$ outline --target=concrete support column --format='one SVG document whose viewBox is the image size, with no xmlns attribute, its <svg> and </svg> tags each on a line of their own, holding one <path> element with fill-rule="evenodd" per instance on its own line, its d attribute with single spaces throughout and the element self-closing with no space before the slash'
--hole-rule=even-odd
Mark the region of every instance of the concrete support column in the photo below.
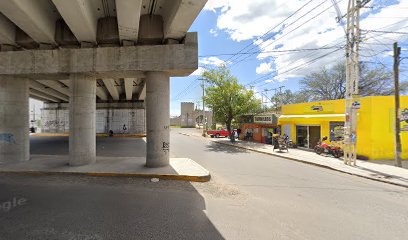
<svg viewBox="0 0 408 240">
<path fill-rule="evenodd" d="M 69 142 L 69 164 L 73 166 L 83 165 L 93 163 L 96 161 L 96 130 L 95 126 L 96 102 L 96 79 L 74 74 L 71 77 L 71 83 L 70 92 L 71 90 L 69 109 L 69 123 L 70 127 Z"/>
<path fill-rule="evenodd" d="M 29 149 L 29 83 L 28 79 L 19 78 L 10 76 L 2 76 L 0 79 L 0 163 L 8 163 L 29 160 L 30 156 Z"/>
<path fill-rule="evenodd" d="M 146 167 L 160 167 L 169 165 L 170 135 L 170 83 L 169 78 L 165 72 L 148 72 L 146 75 L 146 117 L 147 139 L 147 146 Z"/>
</svg>

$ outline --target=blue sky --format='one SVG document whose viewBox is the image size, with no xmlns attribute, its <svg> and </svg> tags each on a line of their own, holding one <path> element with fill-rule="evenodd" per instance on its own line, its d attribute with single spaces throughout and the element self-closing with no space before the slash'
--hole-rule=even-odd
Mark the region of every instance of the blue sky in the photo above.
<svg viewBox="0 0 408 240">
<path fill-rule="evenodd" d="M 199 40 L 199 66 L 204 67 L 213 67 L 230 58 L 230 56 L 218 56 L 224 53 L 235 53 L 248 46 L 243 52 L 271 51 L 295 49 L 305 49 L 305 52 L 285 53 L 268 53 L 254 54 L 246 59 L 243 55 L 238 55 L 226 63 L 230 66 L 232 74 L 243 84 L 259 79 L 254 84 L 256 91 L 275 88 L 281 86 L 294 91 L 299 89 L 299 79 L 311 72 L 319 70 L 322 66 L 329 66 L 339 61 L 345 61 L 344 50 L 339 48 L 344 44 L 344 30 L 335 20 L 337 15 L 331 1 L 325 0 L 254 0 L 250 1 L 238 0 L 209 0 L 205 7 L 189 30 L 198 32 Z M 366 30 L 376 30 L 398 32 L 408 32 L 408 0 L 372 0 L 361 12 L 361 29 Z M 383 64 L 392 70 L 392 43 L 397 40 L 403 48 L 402 55 L 408 57 L 407 46 L 407 34 L 381 33 L 368 31 L 364 31 L 361 47 L 362 56 L 359 60 Z M 198 81 L 198 70 L 193 76 L 178 78 L 171 78 L 171 116 L 180 114 L 180 102 L 187 101 L 196 103 L 201 102 L 202 89 Z M 337 0 L 342 15 L 346 12 L 348 0 Z M 402 62 L 401 69 L 408 69 L 408 64 Z M 405 81 L 407 73 L 402 72 L 400 78 Z M 322 48 L 331 48 L 313 51 L 306 49 Z M 271 29 L 268 35 L 258 38 Z"/>
</svg>

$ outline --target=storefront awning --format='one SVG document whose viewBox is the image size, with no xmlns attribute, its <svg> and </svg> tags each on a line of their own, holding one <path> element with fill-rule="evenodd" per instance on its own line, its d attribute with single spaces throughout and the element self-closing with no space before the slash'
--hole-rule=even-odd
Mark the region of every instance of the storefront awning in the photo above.
<svg viewBox="0 0 408 240">
<path fill-rule="evenodd" d="M 313 119 L 320 118 L 338 118 L 345 117 L 345 114 L 310 114 L 306 115 L 282 115 L 278 118 L 281 119 L 285 119 L 302 118 L 315 118 Z"/>
</svg>

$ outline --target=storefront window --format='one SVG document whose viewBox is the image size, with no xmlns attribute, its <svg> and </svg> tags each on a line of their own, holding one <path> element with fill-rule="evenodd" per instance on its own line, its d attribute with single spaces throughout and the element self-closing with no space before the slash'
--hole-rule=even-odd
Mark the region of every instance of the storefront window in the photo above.
<svg viewBox="0 0 408 240">
<path fill-rule="evenodd" d="M 330 122 L 330 141 L 342 141 L 344 138 L 344 122 Z"/>
<path fill-rule="evenodd" d="M 297 145 L 300 147 L 308 147 L 308 131 L 307 126 L 296 126 L 296 135 Z"/>
<path fill-rule="evenodd" d="M 296 135 L 297 145 L 300 147 L 308 148 L 312 149 L 316 146 L 320 139 L 320 126 L 306 125 L 308 126 L 296 126 Z"/>
</svg>

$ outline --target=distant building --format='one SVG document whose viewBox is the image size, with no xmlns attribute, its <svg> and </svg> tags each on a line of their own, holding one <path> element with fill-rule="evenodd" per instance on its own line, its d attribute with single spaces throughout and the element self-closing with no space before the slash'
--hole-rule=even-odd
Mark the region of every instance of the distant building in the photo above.
<svg viewBox="0 0 408 240">
<path fill-rule="evenodd" d="M 194 128 L 198 126 L 202 126 L 205 122 L 209 128 L 212 124 L 212 120 L 213 116 L 212 111 L 205 111 L 205 115 L 202 110 L 195 109 L 195 107 L 194 103 L 190 102 L 182 102 L 181 105 L 181 116 L 171 117 L 170 122 L 171 126 L 180 126 L 184 128 Z"/>
<path fill-rule="evenodd" d="M 194 127 L 196 126 L 195 119 L 194 103 L 190 102 L 181 102 L 181 121 L 180 126 L 183 127 Z"/>
</svg>

